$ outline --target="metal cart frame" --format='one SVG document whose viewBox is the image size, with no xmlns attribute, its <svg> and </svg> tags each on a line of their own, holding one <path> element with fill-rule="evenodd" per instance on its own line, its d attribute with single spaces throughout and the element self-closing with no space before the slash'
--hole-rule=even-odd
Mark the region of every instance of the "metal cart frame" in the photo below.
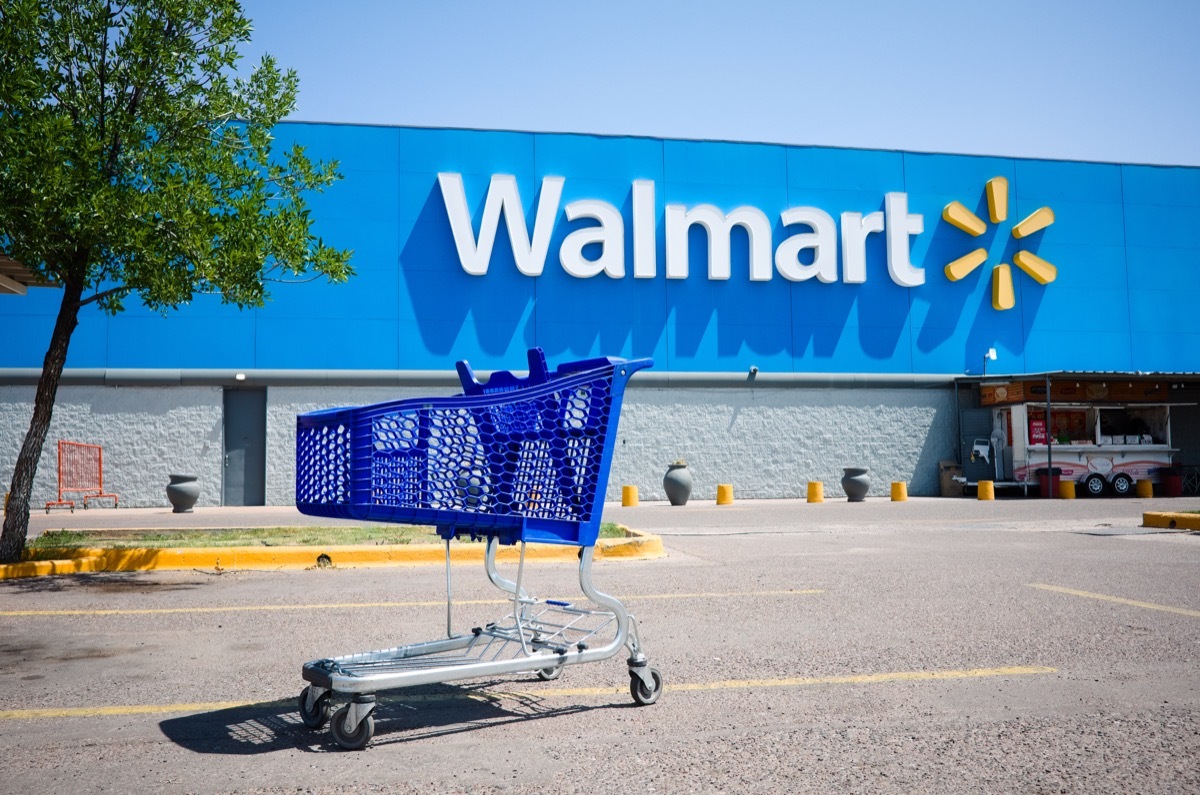
<svg viewBox="0 0 1200 795">
<path fill-rule="evenodd" d="M 357 408 L 315 412 L 298 417 L 297 504 L 303 513 L 435 525 L 446 549 L 446 638 L 312 661 L 303 665 L 299 712 L 304 725 L 318 730 L 328 722 L 335 743 L 347 750 L 363 749 L 374 736 L 374 712 L 378 691 L 487 676 L 535 673 L 544 681 L 558 678 L 566 666 L 606 660 L 627 647 L 631 697 L 641 706 L 655 703 L 663 690 L 662 673 L 651 667 L 641 646 L 636 619 L 617 598 L 599 591 L 591 581 L 594 552 L 624 385 L 635 371 L 651 365 L 651 360 L 594 359 L 564 364 L 551 374 L 540 349 L 529 350 L 529 374 L 523 378 L 502 370 L 480 385 L 466 362 L 457 363 L 465 393 L 451 398 L 406 400 Z M 467 632 L 454 632 L 450 544 L 457 535 L 486 538 L 485 571 L 490 582 L 507 595 L 512 609 L 502 618 Z M 532 540 L 580 547 L 579 580 L 581 592 L 595 607 L 532 597 L 524 586 L 526 543 Z M 521 544 L 516 581 L 501 576 L 495 563 L 499 544 Z M 333 711 L 334 696 L 349 696 L 349 702 Z"/>
</svg>

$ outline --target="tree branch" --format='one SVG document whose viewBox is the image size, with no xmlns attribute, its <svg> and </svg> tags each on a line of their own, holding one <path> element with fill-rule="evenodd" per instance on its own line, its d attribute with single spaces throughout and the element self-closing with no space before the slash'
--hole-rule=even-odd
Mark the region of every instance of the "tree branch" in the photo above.
<svg viewBox="0 0 1200 795">
<path fill-rule="evenodd" d="M 80 307 L 84 306 L 88 304 L 100 301 L 110 296 L 121 293 L 127 294 L 132 290 L 127 286 L 123 285 L 118 287 L 96 293 L 79 302 Z"/>
</svg>

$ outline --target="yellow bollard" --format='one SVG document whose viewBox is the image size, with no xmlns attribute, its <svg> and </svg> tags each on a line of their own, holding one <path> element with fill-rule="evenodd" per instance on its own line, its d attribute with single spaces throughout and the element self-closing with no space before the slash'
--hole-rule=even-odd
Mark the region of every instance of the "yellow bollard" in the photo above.
<svg viewBox="0 0 1200 795">
<path fill-rule="evenodd" d="M 812 503 L 823 503 L 823 482 L 809 482 L 807 490 L 807 502 Z"/>
<path fill-rule="evenodd" d="M 1070 480 L 1059 480 L 1059 495 L 1060 499 L 1075 499 L 1076 495 L 1075 482 Z"/>
<path fill-rule="evenodd" d="M 638 487 L 635 485 L 624 485 L 622 488 L 622 506 L 627 507 L 635 507 L 639 505 Z"/>
<path fill-rule="evenodd" d="M 1140 498 L 1148 498 L 1153 497 L 1153 482 L 1148 479 L 1139 479 L 1136 483 L 1136 496 Z"/>
<path fill-rule="evenodd" d="M 891 483 L 891 501 L 905 501 L 908 499 L 907 490 L 907 485 L 905 481 L 897 481 Z"/>
<path fill-rule="evenodd" d="M 728 505 L 733 503 L 733 488 L 732 484 L 718 484 L 716 500 L 716 505 Z"/>
<path fill-rule="evenodd" d="M 977 500 L 983 500 L 990 501 L 995 499 L 994 490 L 994 482 L 989 480 L 978 481 L 977 492 Z"/>
</svg>

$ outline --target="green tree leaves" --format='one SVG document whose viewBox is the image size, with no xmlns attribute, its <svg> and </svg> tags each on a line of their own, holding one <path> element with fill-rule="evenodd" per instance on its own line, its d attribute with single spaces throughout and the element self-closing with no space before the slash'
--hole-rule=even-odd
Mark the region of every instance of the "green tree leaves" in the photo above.
<svg viewBox="0 0 1200 795">
<path fill-rule="evenodd" d="M 0 251 L 63 289 L 60 310 L 45 359 L 29 429 L 14 469 L 9 508 L 0 537 L 0 562 L 15 562 L 24 546 L 34 474 L 49 427 L 58 384 L 81 307 L 90 303 L 115 313 L 133 296 L 159 312 L 188 303 L 196 293 L 214 293 L 238 307 L 263 305 L 272 279 L 304 277 L 343 281 L 351 275 L 350 252 L 332 247 L 314 235 L 306 197 L 339 179 L 335 163 L 312 161 L 299 146 L 279 154 L 273 150 L 273 129 L 294 107 L 299 78 L 267 56 L 244 78 L 237 74 L 238 48 L 249 40 L 252 28 L 235 0 L 7 0 L 0 7 Z"/>
</svg>

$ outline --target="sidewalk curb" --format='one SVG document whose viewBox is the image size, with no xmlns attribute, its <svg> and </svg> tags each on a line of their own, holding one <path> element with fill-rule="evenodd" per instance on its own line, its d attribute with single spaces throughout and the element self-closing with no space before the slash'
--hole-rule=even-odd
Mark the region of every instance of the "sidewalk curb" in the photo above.
<svg viewBox="0 0 1200 795">
<path fill-rule="evenodd" d="M 350 568 L 440 564 L 445 562 L 444 545 L 360 545 L 314 546 L 71 549 L 67 558 L 0 565 L 0 580 L 77 573 L 196 569 L 219 571 L 240 570 L 299 570 L 322 567 Z M 649 533 L 625 528 L 628 538 L 597 540 L 594 559 L 648 560 L 666 556 L 661 538 Z M 576 561 L 580 548 L 575 546 L 529 543 L 526 549 L 526 561 Z M 481 543 L 455 543 L 451 545 L 451 563 L 483 562 L 486 544 Z M 515 563 L 519 558 L 519 548 L 515 546 L 501 546 L 497 555 L 497 561 Z"/>
<path fill-rule="evenodd" d="M 1173 529 L 1182 529 L 1196 531 L 1200 531 L 1200 514 L 1190 513 L 1164 512 L 1144 512 L 1143 517 L 1143 526 L 1150 527 Z"/>
</svg>

